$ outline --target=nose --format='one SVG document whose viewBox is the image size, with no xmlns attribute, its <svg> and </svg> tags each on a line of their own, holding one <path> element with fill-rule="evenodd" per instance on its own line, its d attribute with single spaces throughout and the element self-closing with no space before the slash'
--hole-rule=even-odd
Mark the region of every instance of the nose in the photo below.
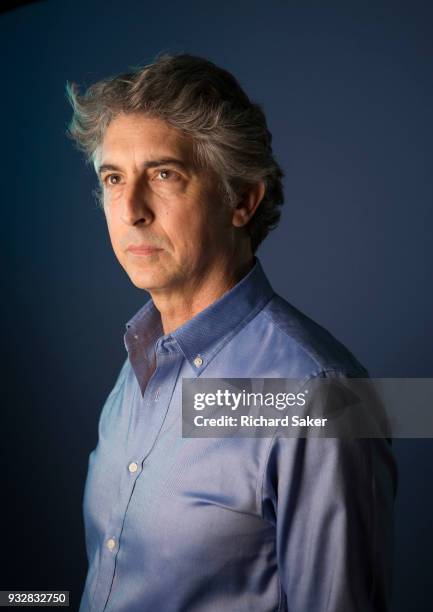
<svg viewBox="0 0 433 612">
<path fill-rule="evenodd" d="M 149 195 L 144 184 L 139 181 L 124 186 L 122 195 L 121 212 L 121 218 L 124 223 L 131 226 L 144 225 L 148 225 L 154 220 L 154 215 L 148 199 Z"/>
</svg>

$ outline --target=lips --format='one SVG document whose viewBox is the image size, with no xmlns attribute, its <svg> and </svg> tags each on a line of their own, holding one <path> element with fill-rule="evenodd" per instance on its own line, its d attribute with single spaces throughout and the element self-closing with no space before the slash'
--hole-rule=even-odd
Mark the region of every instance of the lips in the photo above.
<svg viewBox="0 0 433 612">
<path fill-rule="evenodd" d="M 149 255 L 158 252 L 162 251 L 162 249 L 149 245 L 130 245 L 126 250 L 134 254 L 139 255 Z"/>
</svg>

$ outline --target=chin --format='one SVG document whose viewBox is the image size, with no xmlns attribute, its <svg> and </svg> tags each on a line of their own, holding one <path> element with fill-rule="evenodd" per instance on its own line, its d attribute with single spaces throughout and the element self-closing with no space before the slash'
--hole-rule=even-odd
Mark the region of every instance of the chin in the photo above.
<svg viewBox="0 0 433 612">
<path fill-rule="evenodd" d="M 150 291 L 162 288 L 168 284 L 169 284 L 169 280 L 164 272 L 160 270 L 150 270 L 146 271 L 142 269 L 140 270 L 134 269 L 136 270 L 127 270 L 127 273 L 132 283 L 138 288 L 143 290 Z"/>
<path fill-rule="evenodd" d="M 142 274 L 130 274 L 129 277 L 131 281 L 137 288 L 145 290 L 150 290 L 156 288 L 160 285 L 154 275 L 146 274 L 140 273 Z"/>
</svg>

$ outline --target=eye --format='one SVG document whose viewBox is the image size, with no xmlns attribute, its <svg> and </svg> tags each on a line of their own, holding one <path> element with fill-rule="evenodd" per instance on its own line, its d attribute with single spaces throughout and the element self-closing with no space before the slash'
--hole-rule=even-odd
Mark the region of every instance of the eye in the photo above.
<svg viewBox="0 0 433 612">
<path fill-rule="evenodd" d="M 180 176 L 175 172 L 171 170 L 167 169 L 161 169 L 157 171 L 157 177 L 158 179 L 163 181 L 172 180 L 177 180 Z"/>
<path fill-rule="evenodd" d="M 113 174 L 109 174 L 111 175 L 106 176 L 103 181 L 106 185 L 113 186 L 119 184 L 121 179 L 120 175 Z"/>
</svg>

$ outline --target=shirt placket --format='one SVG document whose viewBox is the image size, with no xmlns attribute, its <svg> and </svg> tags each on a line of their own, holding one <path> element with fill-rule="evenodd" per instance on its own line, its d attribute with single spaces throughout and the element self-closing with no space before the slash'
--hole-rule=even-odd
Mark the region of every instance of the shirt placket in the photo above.
<svg viewBox="0 0 433 612">
<path fill-rule="evenodd" d="M 144 476 L 143 472 L 146 460 L 156 443 L 168 411 L 183 358 L 173 340 L 164 338 L 156 343 L 156 368 L 147 385 L 143 397 L 138 389 L 135 395 L 137 399 L 133 408 L 134 429 L 129 438 L 125 456 L 125 469 L 123 470 L 119 498 L 111 516 L 100 552 L 100 565 L 98 579 L 98 583 L 92 603 L 92 611 L 97 612 L 106 610 L 111 590 L 115 580 L 116 563 L 119 549 L 122 545 L 122 531 L 128 508 L 133 501 L 133 493 L 135 484 L 138 478 Z"/>
</svg>

